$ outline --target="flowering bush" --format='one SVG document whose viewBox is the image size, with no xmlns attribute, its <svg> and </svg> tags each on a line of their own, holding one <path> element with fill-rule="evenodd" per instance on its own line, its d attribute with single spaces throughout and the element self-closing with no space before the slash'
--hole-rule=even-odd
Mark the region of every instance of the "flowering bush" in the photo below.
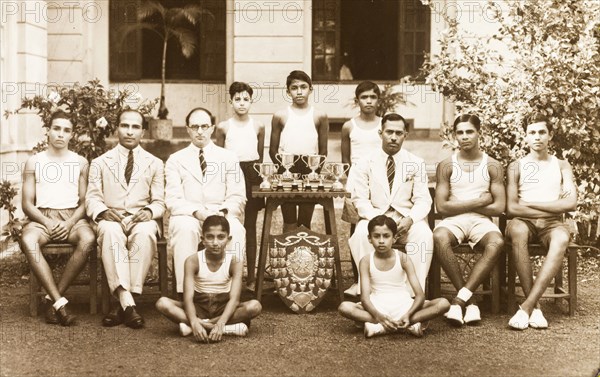
<svg viewBox="0 0 600 377">
<path fill-rule="evenodd" d="M 3 180 L 0 186 L 0 203 L 2 208 L 8 212 L 9 220 L 2 230 L 2 236 L 7 236 L 7 240 L 18 241 L 21 234 L 22 227 L 22 223 L 20 219 L 15 218 L 15 214 L 16 208 L 13 203 L 13 199 L 18 194 L 16 189 L 8 180 Z"/>
<path fill-rule="evenodd" d="M 422 68 L 427 83 L 455 103 L 458 112 L 475 112 L 482 120 L 483 139 L 482 147 L 486 152 L 506 165 L 511 161 L 525 154 L 522 127 L 523 120 L 534 111 L 542 112 L 549 117 L 554 126 L 553 153 L 571 163 L 579 191 L 577 219 L 586 222 L 597 219 L 600 205 L 600 60 L 599 34 L 600 28 L 600 3 L 593 0 L 532 0 L 525 2 L 506 2 L 510 9 L 506 18 L 496 4 L 490 3 L 489 10 L 496 10 L 495 18 L 499 27 L 496 34 L 488 38 L 471 35 L 459 29 L 457 22 L 445 15 L 449 27 L 439 35 L 440 53 L 427 59 Z M 442 130 L 442 137 L 452 143 L 451 128 L 447 124 Z"/>
<path fill-rule="evenodd" d="M 137 108 L 144 116 L 148 116 L 156 105 L 158 100 L 142 100 L 140 95 L 127 90 L 119 91 L 105 89 L 96 78 L 82 86 L 76 83 L 71 87 L 67 86 L 58 87 L 46 97 L 39 95 L 32 98 L 23 98 L 20 109 L 12 113 L 16 113 L 23 109 L 36 109 L 43 122 L 44 127 L 49 127 L 52 113 L 58 109 L 62 109 L 68 114 L 74 126 L 73 135 L 69 147 L 73 151 L 91 160 L 107 151 L 106 138 L 113 134 L 117 127 L 117 116 L 120 111 L 129 108 Z M 45 141 L 41 141 L 33 150 L 37 151 L 45 149 Z M 7 112 L 7 116 L 12 112 Z"/>
</svg>

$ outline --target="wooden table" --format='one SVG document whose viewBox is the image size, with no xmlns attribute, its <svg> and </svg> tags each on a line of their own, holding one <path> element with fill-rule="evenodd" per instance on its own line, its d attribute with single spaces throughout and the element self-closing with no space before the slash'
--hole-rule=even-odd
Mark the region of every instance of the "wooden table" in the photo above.
<svg viewBox="0 0 600 377">
<path fill-rule="evenodd" d="M 268 251 L 270 234 L 273 211 L 282 204 L 287 203 L 299 204 L 304 203 L 319 204 L 324 208 L 326 235 L 331 235 L 336 240 L 334 253 L 335 263 L 335 271 L 336 281 L 340 302 L 343 301 L 344 293 L 342 283 L 342 274 L 339 250 L 339 245 L 337 241 L 337 231 L 333 198 L 338 197 L 349 197 L 350 193 L 345 191 L 262 191 L 256 185 L 252 190 L 252 198 L 266 198 L 266 204 L 261 241 L 256 283 L 255 284 L 256 296 L 257 300 L 261 301 L 265 270 Z"/>
</svg>

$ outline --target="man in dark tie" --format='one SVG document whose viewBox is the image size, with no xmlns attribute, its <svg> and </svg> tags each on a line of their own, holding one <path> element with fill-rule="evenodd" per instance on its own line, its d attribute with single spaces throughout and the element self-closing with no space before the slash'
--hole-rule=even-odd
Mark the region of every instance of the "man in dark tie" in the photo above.
<svg viewBox="0 0 600 377">
<path fill-rule="evenodd" d="M 164 215 L 164 167 L 162 161 L 139 146 L 146 124 L 141 113 L 135 110 L 125 110 L 118 116 L 119 122 L 117 131 L 119 142 L 116 147 L 91 162 L 86 199 L 87 214 L 97 224 L 98 242 L 102 252 L 102 260 L 111 293 L 118 299 L 120 304 L 111 311 L 103 320 L 103 326 L 114 326 L 123 322 L 131 328 L 143 327 L 144 321 L 137 311 L 132 294 L 141 294 L 144 282 L 156 250 L 157 236 L 161 230 L 157 222 Z"/>
<path fill-rule="evenodd" d="M 398 231 L 396 235 L 401 243 L 406 243 L 406 253 L 411 258 L 420 284 L 423 290 L 433 255 L 433 244 L 432 233 L 426 221 L 432 202 L 428 189 L 428 182 L 424 160 L 401 148 L 404 141 L 408 134 L 408 125 L 401 115 L 389 112 L 382 119 L 382 128 L 379 132 L 382 140 L 382 148 L 366 156 L 353 166 L 352 177 L 354 185 L 353 201 L 361 218 L 349 242 L 351 253 L 355 262 L 358 266 L 361 259 L 374 251 L 373 245 L 369 242 L 367 226 L 369 220 L 378 215 L 383 214 L 392 218 L 398 224 Z M 354 285 L 345 292 L 354 296 L 359 293 L 358 285 Z"/>
<path fill-rule="evenodd" d="M 214 117 L 207 109 L 195 108 L 186 116 L 186 126 L 191 142 L 189 146 L 171 155 L 166 163 L 166 205 L 170 212 L 169 229 L 169 243 L 174 255 L 174 268 L 177 284 L 177 292 L 183 292 L 184 264 L 187 257 L 197 252 L 201 234 L 201 224 L 210 215 L 224 215 L 230 223 L 232 240 L 226 245 L 226 251 L 237 255 L 243 260 L 245 253 L 245 230 L 242 224 L 244 206 L 246 202 L 246 195 L 244 179 L 237 156 L 232 152 L 214 144 L 210 139 L 215 127 Z"/>
</svg>

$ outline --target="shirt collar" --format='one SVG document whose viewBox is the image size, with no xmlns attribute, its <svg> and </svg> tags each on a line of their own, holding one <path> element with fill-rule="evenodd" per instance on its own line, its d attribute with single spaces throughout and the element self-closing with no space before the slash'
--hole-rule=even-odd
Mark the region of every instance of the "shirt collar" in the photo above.
<svg viewBox="0 0 600 377">
<path fill-rule="evenodd" d="M 394 162 L 398 162 L 400 158 L 403 151 L 403 149 L 400 149 L 396 154 L 392 155 Z M 382 149 L 380 149 L 381 156 L 383 156 L 386 161 L 389 155 Z"/>
<path fill-rule="evenodd" d="M 116 147 L 119 154 L 123 156 L 127 157 L 129 153 L 129 149 L 126 148 L 119 143 L 118 143 Z M 138 144 L 133 150 L 134 155 L 138 155 L 141 149 L 141 146 Z"/>
<path fill-rule="evenodd" d="M 205 152 L 203 153 L 211 152 L 214 150 L 215 146 L 213 142 L 211 141 L 209 141 L 209 143 L 201 149 Z M 197 154 L 198 152 L 199 154 L 200 148 L 198 147 L 192 143 L 190 143 L 191 148 L 195 150 Z"/>
</svg>

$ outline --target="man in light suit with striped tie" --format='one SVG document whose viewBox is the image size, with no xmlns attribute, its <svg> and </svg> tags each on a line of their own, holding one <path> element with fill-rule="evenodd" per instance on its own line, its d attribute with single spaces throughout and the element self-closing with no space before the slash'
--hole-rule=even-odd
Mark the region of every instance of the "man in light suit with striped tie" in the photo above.
<svg viewBox="0 0 600 377">
<path fill-rule="evenodd" d="M 224 215 L 229 221 L 232 239 L 225 248 L 228 253 L 234 253 L 243 259 L 245 253 L 245 230 L 242 224 L 244 207 L 247 200 L 244 179 L 237 156 L 232 152 L 214 144 L 210 139 L 215 127 L 214 116 L 205 108 L 194 108 L 186 118 L 186 126 L 191 142 L 189 146 L 171 155 L 166 163 L 166 205 L 170 212 L 169 229 L 169 244 L 174 256 L 174 268 L 177 284 L 177 292 L 183 292 L 184 264 L 187 257 L 197 252 L 201 238 L 201 224 L 210 215 Z"/>
<path fill-rule="evenodd" d="M 97 224 L 98 240 L 102 253 L 102 260 L 110 291 L 120 302 L 103 320 L 103 326 L 113 326 L 123 323 L 132 328 L 142 328 L 145 320 L 138 314 L 132 294 L 141 294 L 144 282 L 157 248 L 157 236 L 161 230 L 157 221 L 161 220 L 165 210 L 164 197 L 164 166 L 162 161 L 139 146 L 146 123 L 141 113 L 135 110 L 124 110 L 118 117 L 119 123 L 117 131 L 119 142 L 116 147 L 93 160 L 90 169 L 86 199 L 86 208 L 88 216 Z"/>
<path fill-rule="evenodd" d="M 420 284 L 425 290 L 425 282 L 433 255 L 433 242 L 432 233 L 426 220 L 431 207 L 432 201 L 428 188 L 428 181 L 424 160 L 401 148 L 408 133 L 408 125 L 401 115 L 389 112 L 382 119 L 382 128 L 379 132 L 382 140 L 382 148 L 377 150 L 361 159 L 353 168 L 352 177 L 355 187 L 352 199 L 361 218 L 349 242 L 351 253 L 355 262 L 358 266 L 361 259 L 374 251 L 373 245 L 369 242 L 367 226 L 369 220 L 378 215 L 386 215 L 394 219 L 398 226 L 397 238 L 400 243 L 406 243 L 406 252 L 413 264 Z M 354 285 L 345 292 L 350 295 L 356 295 L 360 293 L 359 285 Z"/>
</svg>

